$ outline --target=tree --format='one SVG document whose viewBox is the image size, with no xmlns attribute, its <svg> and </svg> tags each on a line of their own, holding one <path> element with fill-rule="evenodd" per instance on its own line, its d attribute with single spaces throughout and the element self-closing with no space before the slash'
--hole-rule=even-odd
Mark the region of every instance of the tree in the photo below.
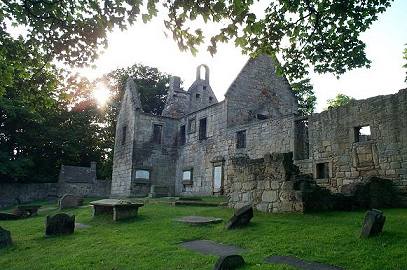
<svg viewBox="0 0 407 270">
<path fill-rule="evenodd" d="M 404 57 L 403 58 L 407 61 L 407 46 L 404 50 Z M 407 62 L 406 63 L 403 67 L 407 69 Z M 406 75 L 405 82 L 407 82 L 407 72 L 406 70 Z"/>
<path fill-rule="evenodd" d="M 316 97 L 309 79 L 304 79 L 297 82 L 291 84 L 292 89 L 298 101 L 298 110 L 301 116 L 302 115 L 308 115 L 314 112 L 316 103 Z"/>
<path fill-rule="evenodd" d="M 352 97 L 348 96 L 344 94 L 337 94 L 335 98 L 331 99 L 328 100 L 327 103 L 328 108 L 335 108 L 346 105 L 347 104 L 354 100 L 356 100 Z"/>
<path fill-rule="evenodd" d="M 215 54 L 218 43 L 232 41 L 245 52 L 254 54 L 261 53 L 280 56 L 284 62 L 282 69 L 291 81 L 305 78 L 311 65 L 317 73 L 330 72 L 339 75 L 350 69 L 365 66 L 369 66 L 370 62 L 365 55 L 365 44 L 359 37 L 377 18 L 378 14 L 383 12 L 391 5 L 391 0 L 349 0 L 345 1 L 329 0 L 274 0 L 266 8 L 263 16 L 252 12 L 254 0 L 169 1 L 147 0 L 118 0 L 114 1 L 76 0 L 69 1 L 51 0 L 0 0 L 0 21 L 2 29 L 9 31 L 10 27 L 6 27 L 6 20 L 13 25 L 25 27 L 28 31 L 25 39 L 39 48 L 48 55 L 75 65 L 89 64 L 96 58 L 98 49 L 107 45 L 107 33 L 116 27 L 124 29 L 139 19 L 147 22 L 157 15 L 159 9 L 168 15 L 164 22 L 166 28 L 172 32 L 174 38 L 182 50 L 197 51 L 197 47 L 205 42 L 204 34 L 201 28 L 192 28 L 189 23 L 197 20 L 218 22 L 221 26 L 218 33 L 210 38 L 209 51 Z"/>
</svg>

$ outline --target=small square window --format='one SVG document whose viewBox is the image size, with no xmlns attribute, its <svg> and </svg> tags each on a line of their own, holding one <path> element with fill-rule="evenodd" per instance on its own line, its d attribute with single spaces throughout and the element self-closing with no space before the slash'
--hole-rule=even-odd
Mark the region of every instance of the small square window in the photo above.
<svg viewBox="0 0 407 270">
<path fill-rule="evenodd" d="M 207 90 L 207 86 L 203 86 L 203 90 Z"/>
<path fill-rule="evenodd" d="M 327 162 L 323 162 L 325 163 L 317 163 L 316 166 L 316 179 L 325 179 L 329 178 L 329 163 Z"/>
<path fill-rule="evenodd" d="M 185 185 L 189 185 L 189 186 L 193 184 L 193 170 L 191 169 L 187 170 L 184 170 L 182 176 L 182 183 L 185 187 Z"/>
<path fill-rule="evenodd" d="M 355 142 L 363 142 L 371 140 L 371 131 L 370 126 L 366 125 L 368 126 L 364 126 L 356 127 L 354 128 L 355 138 Z"/>
<path fill-rule="evenodd" d="M 138 169 L 137 168 L 135 177 L 138 179 L 142 179 L 149 180 L 150 178 L 150 171 L 148 170 L 142 169 Z"/>
<path fill-rule="evenodd" d="M 210 104 L 213 100 L 213 97 L 210 96 L 209 99 Z"/>
<path fill-rule="evenodd" d="M 241 148 L 246 148 L 246 130 L 241 130 L 243 131 L 238 131 L 236 134 L 236 148 L 240 149 Z"/>
<path fill-rule="evenodd" d="M 198 93 L 196 93 L 195 97 L 196 95 L 196 99 L 200 99 L 200 94 Z"/>
</svg>

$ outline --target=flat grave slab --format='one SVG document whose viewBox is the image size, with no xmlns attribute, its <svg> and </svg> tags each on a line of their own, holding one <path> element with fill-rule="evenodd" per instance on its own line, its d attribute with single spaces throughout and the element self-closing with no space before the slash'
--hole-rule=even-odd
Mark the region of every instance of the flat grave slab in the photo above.
<svg viewBox="0 0 407 270">
<path fill-rule="evenodd" d="M 221 218 L 212 217 L 196 216 L 186 216 L 182 217 L 175 220 L 177 221 L 192 225 L 200 225 L 215 224 L 219 223 L 223 221 Z"/>
<path fill-rule="evenodd" d="M 75 229 L 83 229 L 90 228 L 91 226 L 86 224 L 80 223 L 75 223 Z"/>
<path fill-rule="evenodd" d="M 213 241 L 207 240 L 193 240 L 195 241 L 190 241 L 181 243 L 181 246 L 189 250 L 195 251 L 205 255 L 209 255 L 224 256 L 239 254 L 245 252 L 245 250 L 239 247 L 228 245 L 220 244 Z"/>
<path fill-rule="evenodd" d="M 299 269 L 308 270 L 345 270 L 342 268 L 326 264 L 318 263 L 316 262 L 306 261 L 296 257 L 290 256 L 270 256 L 272 257 L 267 257 L 265 260 L 266 263 L 275 264 L 284 264 L 289 265 L 295 267 Z"/>
<path fill-rule="evenodd" d="M 89 202 L 93 207 L 93 216 L 101 215 L 106 214 L 112 215 L 113 220 L 116 221 L 133 217 L 137 216 L 138 208 L 144 206 L 144 204 L 140 203 L 123 200 L 115 199 L 103 199 L 97 201 Z"/>
</svg>

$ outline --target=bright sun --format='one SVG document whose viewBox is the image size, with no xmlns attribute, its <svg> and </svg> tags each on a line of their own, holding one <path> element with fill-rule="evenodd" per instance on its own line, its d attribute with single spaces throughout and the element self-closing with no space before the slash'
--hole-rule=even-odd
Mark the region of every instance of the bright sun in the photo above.
<svg viewBox="0 0 407 270">
<path fill-rule="evenodd" d="M 98 84 L 96 88 L 93 91 L 93 95 L 96 100 L 98 105 L 100 106 L 104 106 L 106 104 L 110 97 L 110 92 L 108 88 L 104 85 L 102 84 Z"/>
</svg>

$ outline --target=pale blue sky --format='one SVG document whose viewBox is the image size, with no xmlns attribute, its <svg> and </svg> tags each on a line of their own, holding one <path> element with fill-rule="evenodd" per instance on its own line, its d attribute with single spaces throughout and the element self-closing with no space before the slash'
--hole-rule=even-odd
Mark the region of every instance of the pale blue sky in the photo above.
<svg viewBox="0 0 407 270">
<path fill-rule="evenodd" d="M 96 69 L 89 68 L 80 70 L 82 74 L 92 79 L 119 67 L 124 67 L 136 63 L 140 63 L 158 68 L 162 71 L 175 75 L 180 76 L 187 86 L 193 82 L 197 65 L 204 63 L 210 67 L 210 81 L 218 99 L 222 100 L 225 92 L 247 60 L 247 56 L 241 54 L 240 50 L 229 44 L 221 45 L 216 55 L 212 58 L 203 46 L 196 57 L 187 52 L 180 52 L 175 43 L 164 35 L 164 27 L 160 19 L 156 19 L 152 23 L 146 24 L 139 23 L 124 32 L 115 31 L 109 35 L 109 48 L 95 63 Z M 321 75 L 312 74 L 312 81 L 318 100 L 317 111 L 321 111 L 326 106 L 326 100 L 333 97 L 340 92 L 361 99 L 377 95 L 394 93 L 407 86 L 404 80 L 407 71 L 402 68 L 403 63 L 402 54 L 404 46 L 407 42 L 407 0 L 396 0 L 386 12 L 379 15 L 379 18 L 361 38 L 367 43 L 366 53 L 372 64 L 370 69 L 358 69 L 345 73 L 339 80 L 332 75 L 327 74 Z M 209 24 L 206 28 L 210 33 L 213 27 Z"/>
</svg>

